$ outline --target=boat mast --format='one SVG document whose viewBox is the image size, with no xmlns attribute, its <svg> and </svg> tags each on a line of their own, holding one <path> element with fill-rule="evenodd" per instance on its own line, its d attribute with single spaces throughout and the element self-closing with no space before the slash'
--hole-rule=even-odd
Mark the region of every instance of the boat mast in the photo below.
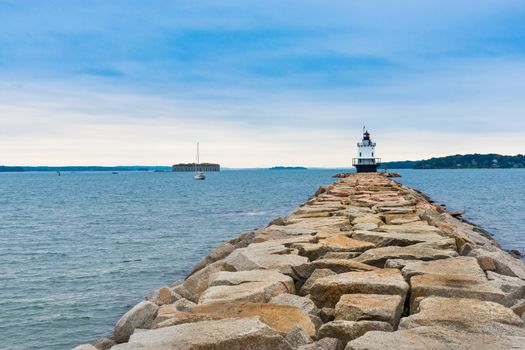
<svg viewBox="0 0 525 350">
<path fill-rule="evenodd" d="M 200 161 L 199 158 L 199 142 L 197 142 L 197 155 L 195 167 L 195 172 L 197 172 L 198 166 Z"/>
</svg>

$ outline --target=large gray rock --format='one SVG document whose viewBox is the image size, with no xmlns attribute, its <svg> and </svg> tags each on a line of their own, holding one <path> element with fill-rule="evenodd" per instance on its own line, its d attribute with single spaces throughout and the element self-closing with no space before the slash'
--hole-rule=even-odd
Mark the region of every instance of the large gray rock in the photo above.
<svg viewBox="0 0 525 350">
<path fill-rule="evenodd" d="M 308 218 L 298 218 L 289 217 L 288 220 L 291 224 L 286 226 L 289 227 L 316 230 L 318 236 L 325 233 L 339 234 L 345 226 L 349 225 L 349 221 L 346 217 L 336 216 L 330 216 L 332 217 Z"/>
<path fill-rule="evenodd" d="M 398 225 L 410 223 L 415 222 L 421 220 L 419 216 L 416 214 L 385 214 L 384 216 L 384 220 L 387 224 Z"/>
<path fill-rule="evenodd" d="M 216 261 L 220 260 L 224 258 L 232 252 L 235 248 L 235 246 L 229 242 L 223 244 L 212 250 L 209 254 L 196 264 L 190 274 L 191 275 L 199 270 L 212 263 Z"/>
<path fill-rule="evenodd" d="M 96 347 L 90 344 L 83 344 L 78 346 L 77 346 L 71 350 L 99 350 Z"/>
<path fill-rule="evenodd" d="M 370 320 L 388 322 L 396 329 L 403 310 L 403 298 L 398 295 L 361 294 L 346 294 L 341 297 L 335 308 L 335 319 L 340 320 L 357 321 Z"/>
<path fill-rule="evenodd" d="M 351 221 L 358 217 L 363 216 L 374 214 L 372 209 L 364 207 L 348 207 L 344 209 L 337 212 L 337 215 L 341 215 L 345 216 Z"/>
<path fill-rule="evenodd" d="M 472 299 L 430 297 L 422 300 L 419 304 L 419 312 L 401 319 L 399 329 L 409 329 L 424 326 L 437 326 L 451 329 L 460 332 L 479 333 L 483 334 L 517 336 L 525 336 L 524 323 L 512 310 L 494 302 L 483 301 Z"/>
<path fill-rule="evenodd" d="M 342 273 L 356 271 L 369 271 L 378 270 L 378 268 L 373 266 L 357 262 L 353 260 L 343 259 L 322 259 L 303 264 L 293 267 L 294 274 L 302 279 L 308 279 L 313 272 L 318 269 L 328 269 L 336 273 Z"/>
<path fill-rule="evenodd" d="M 368 222 L 369 223 L 363 223 L 355 224 L 353 227 L 354 230 L 358 230 L 371 231 L 376 229 L 380 226 L 376 224 Z"/>
<path fill-rule="evenodd" d="M 117 343 L 112 339 L 108 338 L 101 338 L 94 342 L 93 345 L 99 350 L 107 350 L 109 349 Z"/>
<path fill-rule="evenodd" d="M 199 304 L 186 311 L 179 311 L 175 309 L 164 309 L 170 305 L 162 307 L 159 313 L 159 317 L 168 317 L 168 319 L 159 324 L 158 328 L 166 327 L 181 324 L 207 320 L 215 320 L 238 317 L 258 317 L 271 328 L 278 332 L 285 334 L 290 332 L 297 326 L 302 328 L 310 338 L 316 334 L 316 327 L 310 316 L 300 309 L 295 306 L 265 303 L 240 303 L 232 302 L 230 303 Z"/>
<path fill-rule="evenodd" d="M 272 269 L 288 275 L 292 275 L 292 267 L 302 265 L 309 260 L 305 257 L 289 254 L 292 250 L 283 245 L 275 242 L 269 241 L 270 242 L 253 243 L 248 246 L 249 247 L 237 249 L 230 254 L 224 261 L 238 271 L 246 270 L 265 269 Z"/>
<path fill-rule="evenodd" d="M 450 329 L 438 327 L 428 327 L 424 326 L 411 329 L 393 332 L 371 331 L 356 339 L 349 342 L 345 350 L 423 350 L 496 350 L 519 349 L 525 349 L 525 337 L 489 335 L 458 332 Z"/>
<path fill-rule="evenodd" d="M 453 275 L 466 275 L 485 280 L 485 273 L 480 267 L 476 259 L 472 257 L 465 257 L 464 256 L 433 261 L 417 261 L 407 262 L 401 272 L 405 278 L 405 279 L 410 280 L 410 278 L 417 275 L 428 274 Z"/>
<path fill-rule="evenodd" d="M 324 338 L 317 341 L 307 345 L 300 346 L 297 350 L 342 350 L 345 348 L 344 347 L 339 339 L 335 338 Z"/>
<path fill-rule="evenodd" d="M 283 284 L 290 293 L 294 293 L 295 289 L 293 279 L 275 270 L 250 270 L 248 271 L 244 271 L 230 272 L 224 271 L 216 273 L 210 276 L 209 281 L 209 286 L 218 286 L 222 285 L 231 286 L 238 285 L 250 282 L 272 282 L 275 284 Z"/>
<path fill-rule="evenodd" d="M 142 301 L 126 313 L 122 317 L 115 325 L 114 333 L 115 341 L 118 343 L 126 342 L 134 331 L 136 328 L 145 329 L 151 328 L 154 318 L 155 318 L 159 308 L 156 304 L 148 301 Z"/>
<path fill-rule="evenodd" d="M 234 318 L 211 321 L 206 321 L 184 324 L 136 333 L 131 336 L 129 343 L 117 345 L 111 350 L 198 350 L 212 349 L 245 350 L 291 350 L 292 348 L 282 335 L 272 329 L 255 316 L 247 318 Z"/>
<path fill-rule="evenodd" d="M 488 270 L 486 274 L 488 279 L 491 286 L 505 293 L 510 303 L 514 304 L 517 300 L 525 298 L 525 281 L 519 278 L 499 274 Z"/>
<path fill-rule="evenodd" d="M 369 331 L 393 331 L 392 325 L 386 322 L 374 321 L 359 321 L 359 322 L 340 320 L 334 320 L 336 321 L 329 322 L 325 324 L 319 329 L 318 338 L 324 338 L 326 337 L 339 339 L 345 346 L 349 341 L 357 338 Z"/>
<path fill-rule="evenodd" d="M 230 302 L 245 302 L 264 303 L 269 302 L 271 298 L 283 293 L 289 293 L 291 292 L 286 285 L 280 282 L 248 282 L 236 285 L 222 285 L 209 287 L 201 296 L 199 300 L 199 304 L 204 304 Z"/>
<path fill-rule="evenodd" d="M 444 235 L 444 233 L 438 228 L 434 226 L 429 225 L 426 221 L 418 221 L 400 225 L 384 225 L 380 226 L 379 231 L 388 232 L 395 232 L 416 233 L 416 234 L 423 233 L 428 233 L 432 232 Z"/>
<path fill-rule="evenodd" d="M 352 225 L 356 225 L 368 223 L 372 223 L 376 225 L 376 227 L 383 225 L 384 223 L 379 216 L 373 215 L 363 215 L 365 216 L 360 216 L 353 219 L 352 221 Z"/>
<path fill-rule="evenodd" d="M 304 296 L 308 295 L 310 294 L 310 290 L 313 285 L 317 279 L 324 277 L 332 276 L 338 274 L 329 269 L 315 269 L 311 274 L 306 281 L 302 286 L 299 292 L 299 295 Z"/>
<path fill-rule="evenodd" d="M 361 272 L 350 272 L 328 277 L 321 278 L 316 281 L 310 290 L 311 298 L 318 307 L 335 307 L 342 294 L 379 294 L 398 295 L 404 298 L 408 290 L 408 286 L 398 269 L 382 269 L 380 270 Z"/>
<path fill-rule="evenodd" d="M 366 264 L 381 267 L 383 267 L 386 261 L 390 259 L 418 260 L 422 260 L 426 261 L 431 260 L 446 259 L 458 256 L 457 252 L 453 250 L 446 250 L 430 248 L 418 244 L 404 247 L 392 246 L 371 249 L 366 251 L 353 260 Z"/>
<path fill-rule="evenodd" d="M 295 326 L 285 337 L 286 341 L 291 345 L 291 347 L 295 349 L 301 346 L 306 345 L 312 343 L 312 340 L 310 336 L 300 327 Z"/>
<path fill-rule="evenodd" d="M 180 299 L 174 303 L 161 306 L 158 311 L 151 328 L 157 328 L 163 322 L 171 318 L 176 314 L 182 312 L 189 312 L 196 304 L 188 300 L 183 298 L 184 299 Z"/>
<path fill-rule="evenodd" d="M 486 246 L 482 249 L 474 249 L 468 254 L 477 258 L 481 266 L 481 260 L 485 263 L 482 268 L 488 263 L 493 266 L 493 271 L 504 275 L 521 278 L 521 279 L 525 280 L 525 265 L 522 261 L 511 256 L 507 253 L 497 247 L 488 247 Z"/>
<path fill-rule="evenodd" d="M 379 232 L 369 231 L 357 230 L 352 234 L 352 238 L 373 243 L 378 247 L 393 246 L 406 246 L 419 243 L 441 240 L 443 237 L 435 232 L 425 233 L 385 232 Z"/>
<path fill-rule="evenodd" d="M 375 209 L 380 212 L 387 214 L 410 214 L 415 212 L 415 208 L 413 207 L 391 207 L 378 205 Z"/>
<path fill-rule="evenodd" d="M 320 311 L 315 305 L 311 299 L 293 294 L 285 293 L 286 294 L 281 294 L 272 298 L 269 302 L 275 304 L 288 305 L 296 307 L 300 309 L 307 314 L 310 314 L 318 316 Z"/>
<path fill-rule="evenodd" d="M 152 291 L 147 294 L 145 299 L 154 303 L 160 306 L 166 304 L 170 304 L 182 298 L 182 296 L 177 293 L 170 288 L 165 287 Z"/>
<path fill-rule="evenodd" d="M 308 242 L 314 239 L 314 235 L 316 235 L 319 230 L 314 229 L 298 227 L 294 227 L 293 225 L 284 226 L 278 225 L 272 225 L 257 231 L 256 237 L 254 239 L 253 243 L 258 243 L 273 240 L 286 241 L 292 238 L 300 238 L 300 241 Z"/>
<path fill-rule="evenodd" d="M 411 314 L 417 307 L 418 300 L 423 297 L 436 296 L 451 298 L 470 298 L 496 302 L 507 306 L 511 306 L 512 300 L 508 299 L 506 294 L 490 285 L 486 277 L 482 277 L 469 275 L 426 274 L 413 276 L 410 280 L 411 289 L 410 298 L 410 308 Z"/>
<path fill-rule="evenodd" d="M 525 299 L 520 299 L 522 300 L 518 300 L 511 308 L 513 312 L 522 318 L 522 320 L 524 319 L 525 315 Z"/>
<path fill-rule="evenodd" d="M 208 288 L 209 280 L 210 276 L 217 272 L 224 271 L 236 271 L 235 267 L 228 263 L 223 260 L 220 260 L 209 265 L 190 276 L 185 280 L 181 287 L 177 289 L 177 292 L 185 298 L 190 300 L 194 302 L 198 301 L 204 291 Z"/>
</svg>

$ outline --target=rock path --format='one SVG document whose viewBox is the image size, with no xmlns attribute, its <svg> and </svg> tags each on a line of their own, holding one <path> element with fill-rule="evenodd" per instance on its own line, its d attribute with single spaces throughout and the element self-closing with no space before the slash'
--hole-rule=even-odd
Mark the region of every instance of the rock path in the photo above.
<svg viewBox="0 0 525 350">
<path fill-rule="evenodd" d="M 456 218 L 428 201 L 424 195 L 389 179 L 385 173 L 348 175 L 329 186 L 320 188 L 313 197 L 286 217 L 275 220 L 267 227 L 247 232 L 215 249 L 197 265 L 186 279 L 150 294 L 117 322 L 112 339 L 101 339 L 92 345 L 80 345 L 77 349 L 106 349 L 121 350 L 144 349 L 237 349 L 241 350 L 300 349 L 338 350 L 365 349 L 525 349 L 525 265 L 504 251 L 479 228 Z"/>
</svg>

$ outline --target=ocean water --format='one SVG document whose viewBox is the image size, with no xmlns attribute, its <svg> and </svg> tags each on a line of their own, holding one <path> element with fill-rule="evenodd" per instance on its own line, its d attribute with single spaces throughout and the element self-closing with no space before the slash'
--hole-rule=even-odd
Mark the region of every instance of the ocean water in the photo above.
<svg viewBox="0 0 525 350">
<path fill-rule="evenodd" d="M 334 170 L 282 171 L 224 171 L 220 173 L 209 173 L 206 181 L 195 181 L 190 173 L 63 173 L 60 177 L 53 173 L 0 173 L 0 333 L 2 349 L 66 349 L 108 334 L 119 317 L 144 297 L 148 290 L 164 286 L 185 276 L 197 261 L 222 242 L 237 236 L 240 232 L 266 224 L 271 219 L 286 214 L 314 193 L 319 185 L 331 183 Z M 506 248 L 525 250 L 524 226 L 525 170 L 402 170 L 403 177 L 400 181 L 423 191 L 436 201 L 447 204 L 450 210 L 466 210 L 465 216 L 494 234 L 495 238 Z"/>
</svg>

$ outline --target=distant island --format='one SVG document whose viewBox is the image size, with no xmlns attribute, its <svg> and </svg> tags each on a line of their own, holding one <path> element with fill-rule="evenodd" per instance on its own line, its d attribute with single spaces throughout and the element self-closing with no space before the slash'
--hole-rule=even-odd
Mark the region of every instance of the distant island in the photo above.
<svg viewBox="0 0 525 350">
<path fill-rule="evenodd" d="M 114 172 L 125 171 L 168 171 L 172 168 L 168 166 L 0 166 L 0 172 L 58 172 L 56 171 L 65 172 L 89 172 L 110 171 Z"/>
<path fill-rule="evenodd" d="M 272 167 L 268 170 L 307 170 L 307 168 L 305 167 L 297 166 L 293 167 L 287 166 L 275 166 L 273 167 Z"/>
<path fill-rule="evenodd" d="M 491 168 L 525 168 L 525 155 L 520 154 L 515 156 L 510 156 L 495 154 L 474 154 L 458 155 L 460 154 L 443 157 L 437 157 L 425 160 L 413 161 L 402 161 L 386 162 L 381 165 L 381 168 L 386 169 L 452 169 L 463 168 L 468 169 Z"/>
</svg>

